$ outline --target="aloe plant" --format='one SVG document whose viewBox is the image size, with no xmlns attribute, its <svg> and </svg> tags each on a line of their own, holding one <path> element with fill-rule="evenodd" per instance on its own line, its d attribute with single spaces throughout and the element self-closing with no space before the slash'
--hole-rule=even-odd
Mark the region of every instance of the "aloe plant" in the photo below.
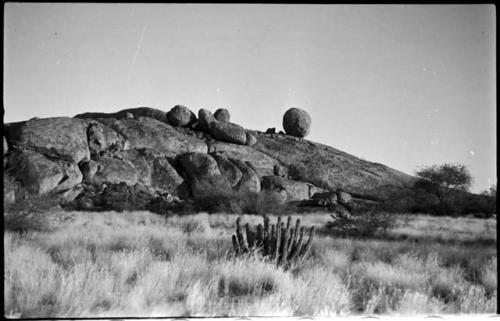
<svg viewBox="0 0 500 321">
<path fill-rule="evenodd" d="M 305 229 L 300 223 L 300 219 L 296 220 L 295 228 L 291 226 L 292 217 L 288 217 L 286 227 L 279 216 L 276 224 L 269 224 L 269 218 L 263 215 L 264 224 L 259 224 L 253 229 L 247 222 L 245 225 L 245 234 L 242 233 L 242 229 L 240 225 L 240 218 L 236 218 L 236 232 L 232 237 L 233 247 L 237 256 L 252 252 L 257 252 L 262 257 L 285 269 L 302 264 L 307 256 L 311 247 L 315 228 L 311 227 L 309 230 L 309 236 L 306 242 L 304 234 Z"/>
</svg>

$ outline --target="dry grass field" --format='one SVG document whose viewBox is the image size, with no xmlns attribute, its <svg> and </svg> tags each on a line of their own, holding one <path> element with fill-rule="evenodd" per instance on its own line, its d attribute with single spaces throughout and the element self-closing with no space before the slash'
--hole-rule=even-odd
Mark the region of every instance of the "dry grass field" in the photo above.
<svg viewBox="0 0 500 321">
<path fill-rule="evenodd" d="M 364 314 L 495 313 L 497 297 L 496 219 L 438 218 L 422 215 L 399 215 L 397 226 L 390 231 L 386 238 L 362 239 L 335 237 L 324 227 L 330 216 L 323 214 L 297 215 L 305 226 L 315 225 L 318 229 L 308 261 L 295 271 L 285 271 L 251 256 L 234 259 L 231 242 L 236 216 L 199 214 L 165 218 L 148 212 L 100 212 L 55 212 L 50 214 L 54 223 L 50 230 L 20 233 L 5 231 L 4 238 L 5 274 L 5 317 L 87 317 L 224 316 L 322 316 Z M 258 216 L 242 215 L 242 222 L 260 223 L 262 218 Z"/>
</svg>

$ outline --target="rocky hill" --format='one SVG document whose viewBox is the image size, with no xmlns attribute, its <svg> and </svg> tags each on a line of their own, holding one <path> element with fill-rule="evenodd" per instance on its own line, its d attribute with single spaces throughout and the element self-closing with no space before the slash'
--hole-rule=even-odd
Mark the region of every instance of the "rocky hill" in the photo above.
<svg viewBox="0 0 500 321">
<path fill-rule="evenodd" d="M 287 134 L 282 132 L 249 130 L 230 122 L 230 113 L 222 108 L 213 113 L 201 108 L 196 116 L 188 107 L 177 105 L 168 112 L 146 107 L 127 109 L 114 113 L 85 113 L 72 117 L 38 118 L 4 125 L 4 203 L 14 203 L 20 188 L 36 195 L 59 195 L 62 204 L 72 204 L 84 209 L 100 208 L 110 193 L 144 195 L 146 199 L 161 198 L 167 202 L 180 202 L 220 188 L 249 193 L 276 191 L 287 201 L 313 201 L 324 206 L 327 198 L 333 202 L 347 202 L 351 197 L 375 201 L 387 198 L 394 191 L 408 188 L 415 182 L 413 177 L 383 165 L 366 161 L 328 146 L 303 139 L 308 132 L 312 121 L 305 111 L 293 108 L 284 115 L 283 124 Z"/>
</svg>

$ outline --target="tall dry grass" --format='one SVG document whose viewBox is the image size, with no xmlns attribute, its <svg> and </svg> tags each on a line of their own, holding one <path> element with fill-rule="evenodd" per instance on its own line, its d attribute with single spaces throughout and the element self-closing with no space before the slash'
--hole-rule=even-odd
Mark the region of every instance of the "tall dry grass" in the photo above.
<svg viewBox="0 0 500 321">
<path fill-rule="evenodd" d="M 293 272 L 286 272 L 253 256 L 233 258 L 230 240 L 235 217 L 217 214 L 199 214 L 166 218 L 146 212 L 100 213 L 59 213 L 58 226 L 50 231 L 33 231 L 22 234 L 8 231 L 4 234 L 5 274 L 5 315 L 17 317 L 78 317 L 224 316 L 328 316 L 358 313 L 492 313 L 496 311 L 497 283 L 496 247 L 483 243 L 440 243 L 433 240 L 370 240 L 341 238 L 321 233 L 315 238 L 309 259 L 303 266 Z M 303 225 L 324 225 L 330 218 L 315 214 L 302 217 Z M 253 224 L 262 222 L 259 216 L 243 215 L 242 220 Z"/>
</svg>

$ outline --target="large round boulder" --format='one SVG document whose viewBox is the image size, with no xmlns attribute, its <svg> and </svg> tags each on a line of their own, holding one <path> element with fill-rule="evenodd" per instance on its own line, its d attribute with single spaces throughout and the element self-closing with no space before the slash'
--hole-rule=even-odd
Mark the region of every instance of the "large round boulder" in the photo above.
<svg viewBox="0 0 500 321">
<path fill-rule="evenodd" d="M 230 114 L 228 110 L 223 108 L 220 108 L 215 111 L 214 116 L 218 121 L 227 122 L 231 121 L 230 120 Z"/>
<path fill-rule="evenodd" d="M 170 124 L 174 126 L 181 127 L 185 127 L 189 126 L 195 122 L 196 122 L 196 117 L 194 113 L 188 108 L 182 105 L 176 105 L 167 113 L 167 117 Z"/>
<path fill-rule="evenodd" d="M 176 160 L 180 165 L 187 175 L 191 180 L 199 179 L 214 176 L 221 175 L 217 162 L 212 156 L 208 154 L 200 153 L 192 152 L 194 153 L 187 153 L 177 156 Z"/>
<path fill-rule="evenodd" d="M 200 109 L 198 113 L 198 125 L 200 129 L 206 132 L 208 132 L 211 124 L 216 121 L 217 121 L 213 115 L 209 110 L 205 109 Z"/>
<path fill-rule="evenodd" d="M 308 113 L 302 109 L 296 108 L 292 108 L 287 110 L 283 117 L 283 127 L 287 135 L 289 135 L 302 138 L 308 135 L 310 128 L 311 123 L 311 119 Z"/>
</svg>

